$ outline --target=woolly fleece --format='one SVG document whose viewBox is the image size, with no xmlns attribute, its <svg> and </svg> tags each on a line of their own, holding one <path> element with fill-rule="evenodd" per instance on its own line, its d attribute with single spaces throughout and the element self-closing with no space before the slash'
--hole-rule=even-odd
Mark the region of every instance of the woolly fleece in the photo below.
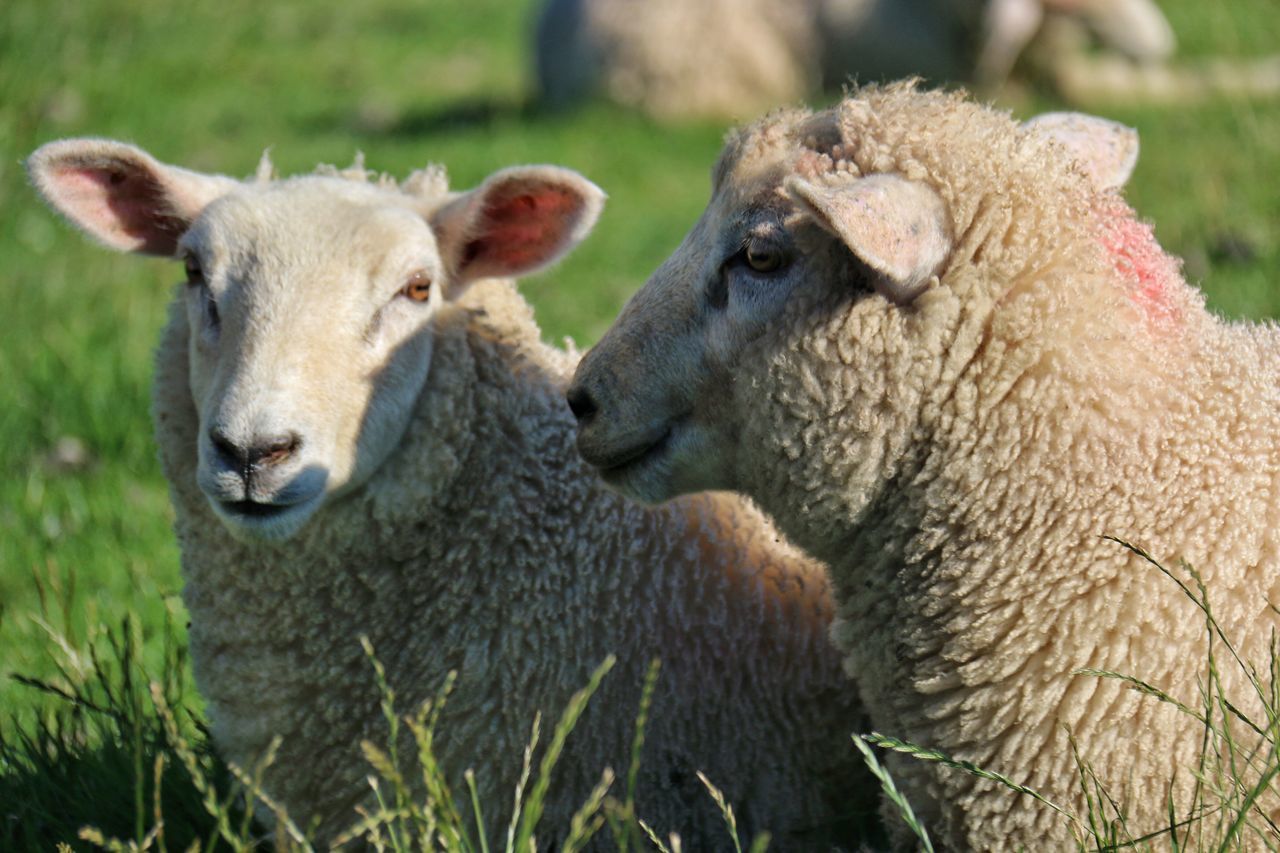
<svg viewBox="0 0 1280 853">
<path fill-rule="evenodd" d="M 370 798 L 360 740 L 382 741 L 385 729 L 370 666 L 356 638 L 368 635 L 406 712 L 437 693 L 450 669 L 460 673 L 438 728 L 437 758 L 460 791 L 462 770 L 474 767 L 491 831 L 504 826 L 534 714 L 542 712 L 544 733 L 607 652 L 619 659 L 569 740 L 552 784 L 539 845 L 550 848 L 607 765 L 625 773 L 644 671 L 654 655 L 664 662 L 640 771 L 638 810 L 659 832 L 678 831 L 691 849 L 726 849 L 725 824 L 693 773 L 701 769 L 726 792 L 746 833 L 768 828 L 789 848 L 803 848 L 870 796 L 871 785 L 857 775 L 848 738 L 862 719 L 826 635 L 832 608 L 823 569 L 780 542 L 755 509 L 727 495 L 702 496 L 657 510 L 643 509 L 603 490 L 573 452 L 572 421 L 561 396 L 576 357 L 543 345 L 529 308 L 508 281 L 478 283 L 435 318 L 433 363 L 402 442 L 361 489 L 320 509 L 299 534 L 283 543 L 243 543 L 229 536 L 195 481 L 197 421 L 188 384 L 188 321 L 179 292 L 157 355 L 153 413 L 163 465 L 171 487 L 181 548 L 193 665 L 220 751 L 248 766 L 276 733 L 286 737 L 265 784 L 302 825 L 318 817 L 322 840 L 354 820 L 353 806 Z"/>
<path fill-rule="evenodd" d="M 581 366 L 576 383 L 594 390 L 599 411 L 581 427 L 580 446 L 599 457 L 608 436 L 639 435 L 689 403 L 666 457 L 618 476 L 624 489 L 652 500 L 695 488 L 735 488 L 753 497 L 793 541 L 830 564 L 839 607 L 835 632 L 877 730 L 1001 772 L 1084 814 L 1069 736 L 1127 812 L 1133 836 L 1167 826 L 1166 793 L 1176 768 L 1175 800 L 1184 813 L 1204 730 L 1195 720 L 1114 680 L 1074 674 L 1089 667 L 1134 675 L 1196 708 L 1207 669 L 1204 617 L 1169 578 L 1102 535 L 1130 539 L 1174 569 L 1185 559 L 1204 576 L 1214 614 L 1243 657 L 1265 673 L 1280 591 L 1280 340 L 1275 327 L 1218 320 L 1116 192 L 1099 188 L 1052 139 L 962 97 L 897 85 L 858 91 L 829 111 L 776 113 L 733 135 L 719 159 L 711 204 L 682 247 L 659 269 Z M 783 183 L 791 174 L 832 181 L 891 172 L 933 189 L 945 205 L 952 246 L 934 284 L 907 306 L 892 305 L 868 284 L 867 271 L 832 235 L 801 213 Z M 965 774 L 890 755 L 892 772 L 927 825 L 954 849 L 1059 849 L 1069 844 L 1068 823 L 1036 802 Z M 753 334 L 728 331 L 703 302 L 717 283 L 715 270 L 762 208 L 772 207 L 796 246 L 791 279 L 717 297 L 734 311 L 739 299 L 781 301 Z M 1225 695 L 1256 720 L 1262 711 L 1241 671 L 1219 659 Z M 629 365 L 623 377 L 603 372 L 616 360 Z"/>
</svg>

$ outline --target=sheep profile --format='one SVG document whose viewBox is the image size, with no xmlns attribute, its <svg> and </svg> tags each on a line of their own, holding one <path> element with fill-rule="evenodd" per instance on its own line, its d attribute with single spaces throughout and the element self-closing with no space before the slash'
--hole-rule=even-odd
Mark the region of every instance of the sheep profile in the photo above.
<svg viewBox="0 0 1280 853">
<path fill-rule="evenodd" d="M 382 742 L 387 730 L 360 636 L 369 637 L 404 712 L 435 696 L 450 670 L 460 674 L 439 723 L 436 758 L 458 791 L 464 770 L 474 767 L 491 834 L 506 825 L 535 713 L 550 724 L 607 653 L 619 658 L 565 747 L 549 792 L 542 846 L 564 829 L 607 765 L 626 772 L 644 674 L 653 656 L 664 660 L 639 773 L 638 813 L 661 832 L 678 831 L 692 850 L 730 847 L 725 824 L 695 774 L 703 770 L 734 804 L 746 832 L 769 830 L 795 849 L 836 838 L 873 788 L 860 778 L 848 740 L 862 718 L 827 635 L 833 608 L 823 569 L 783 544 L 754 508 L 726 495 L 706 495 L 652 511 L 605 491 L 573 451 L 573 421 L 562 396 L 577 355 L 543 345 L 528 306 L 507 279 L 557 260 L 590 230 L 603 203 L 600 191 L 573 171 L 545 166 L 500 170 L 471 192 L 449 193 L 440 169 L 419 172 L 400 185 L 355 169 L 275 180 L 265 159 L 256 179 L 243 182 L 164 165 L 133 145 L 78 138 L 48 144 L 28 160 L 33 181 L 50 205 L 109 248 L 183 259 L 186 269 L 157 353 L 153 413 L 161 457 L 176 511 L 193 666 L 219 750 L 248 767 L 278 734 L 284 742 L 264 781 L 268 792 L 323 841 L 357 820 L 353 808 L 370 799 L 360 741 Z"/>
<path fill-rule="evenodd" d="M 1083 816 L 1085 808 L 1070 739 L 1127 813 L 1133 837 L 1169 827 L 1169 792 L 1180 819 L 1186 817 L 1204 730 L 1202 723 L 1115 680 L 1075 674 L 1086 667 L 1139 677 L 1194 709 L 1205 673 L 1205 622 L 1175 583 L 1102 535 L 1128 538 L 1175 566 L 1184 559 L 1201 572 L 1223 634 L 1264 671 L 1280 598 L 1280 342 L 1276 328 L 1216 319 L 1118 193 L 1137 160 L 1137 134 L 1105 120 L 1058 112 L 1022 124 L 959 96 L 899 84 L 856 91 L 830 110 L 777 112 L 732 136 L 715 166 L 710 204 L 678 250 L 658 269 L 580 366 L 568 400 L 580 419 L 579 450 L 618 489 L 650 503 L 708 487 L 749 494 L 795 544 L 829 563 L 838 606 L 835 633 L 876 730 L 1003 773 Z M 895 756 L 891 769 L 925 823 L 955 849 L 1056 849 L 1066 845 L 1072 828 L 1049 808 L 964 773 Z M 1223 693 L 1262 727 L 1266 719 L 1243 671 L 1222 665 Z M 1241 755 L 1252 746 L 1245 723 L 1238 724 Z"/>
</svg>

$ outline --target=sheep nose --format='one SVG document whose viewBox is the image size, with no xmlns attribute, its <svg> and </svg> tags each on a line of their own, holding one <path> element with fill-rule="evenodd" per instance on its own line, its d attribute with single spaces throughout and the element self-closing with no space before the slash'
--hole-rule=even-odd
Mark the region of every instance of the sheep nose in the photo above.
<svg viewBox="0 0 1280 853">
<path fill-rule="evenodd" d="M 209 430 L 209 440 L 219 459 L 226 467 L 237 468 L 244 467 L 247 461 L 247 454 L 224 433 L 215 428 Z"/>
<path fill-rule="evenodd" d="M 249 449 L 248 458 L 251 465 L 256 466 L 270 466 L 277 465 L 286 461 L 295 454 L 302 444 L 301 436 L 294 432 L 290 432 L 283 435 L 270 438 L 260 441 Z"/>
<path fill-rule="evenodd" d="M 214 428 L 209 431 L 210 442 L 222 461 L 229 467 L 238 468 L 246 471 L 252 468 L 272 466 L 285 462 L 296 453 L 303 443 L 301 437 L 295 431 L 272 437 L 261 438 L 247 446 L 238 444 L 222 432 Z"/>
<path fill-rule="evenodd" d="M 567 391 L 566 398 L 570 410 L 580 423 L 584 423 L 592 418 L 598 410 L 598 406 L 589 391 L 581 384 L 576 384 Z"/>
</svg>

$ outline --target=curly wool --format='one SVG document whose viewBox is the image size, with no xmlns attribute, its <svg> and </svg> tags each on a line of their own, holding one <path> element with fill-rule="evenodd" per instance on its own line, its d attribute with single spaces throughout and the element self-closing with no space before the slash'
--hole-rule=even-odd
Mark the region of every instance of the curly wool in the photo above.
<svg viewBox="0 0 1280 853">
<path fill-rule="evenodd" d="M 1204 617 L 1171 580 L 1103 534 L 1130 539 L 1173 567 L 1186 560 L 1205 578 L 1215 618 L 1244 658 L 1265 671 L 1280 593 L 1280 341 L 1274 326 L 1228 323 L 1212 316 L 1146 227 L 1114 193 L 1096 190 L 1051 141 L 961 97 L 896 86 L 865 90 L 823 113 L 788 112 L 769 117 L 731 140 L 716 173 L 747 198 L 788 170 L 841 169 L 854 175 L 893 171 L 936 189 L 949 210 L 955 247 L 936 284 L 905 310 L 834 285 L 807 291 L 745 355 L 730 393 L 743 430 L 735 476 L 795 543 L 830 563 L 839 604 L 835 635 L 877 729 L 1004 773 L 1084 815 L 1085 807 L 1069 737 L 1127 813 L 1134 837 L 1168 825 L 1167 790 L 1185 816 L 1204 729 L 1197 721 L 1114 680 L 1075 674 L 1084 667 L 1132 674 L 1192 707 L 1200 706 L 1207 650 Z M 969 775 L 910 761 L 895 761 L 894 773 L 925 821 L 956 849 L 987 849 L 1069 844 L 1069 826 L 1051 810 Z M 1222 664 L 1224 695 L 1255 720 L 1264 715 L 1241 669 Z"/>
<path fill-rule="evenodd" d="M 460 674 L 437 729 L 436 756 L 460 791 L 462 770 L 474 767 L 490 831 L 505 826 L 534 715 L 541 712 L 545 732 L 607 652 L 619 659 L 569 739 L 550 789 L 540 846 L 550 847 L 607 766 L 626 772 L 644 672 L 655 655 L 664 661 L 640 768 L 637 812 L 661 833 L 679 832 L 691 849 L 731 848 L 723 820 L 694 774 L 703 770 L 733 803 L 744 833 L 770 829 L 787 850 L 820 845 L 871 798 L 872 785 L 860 777 L 847 739 L 862 719 L 826 634 L 833 609 L 823 569 L 783 544 L 753 507 L 725 495 L 705 495 L 657 510 L 641 508 L 603 490 L 577 458 L 562 390 L 576 357 L 542 345 L 528 306 L 507 281 L 479 283 L 438 316 L 432 368 L 403 442 L 363 489 L 325 508 L 287 544 L 243 544 L 229 537 L 195 482 L 197 417 L 187 384 L 188 323 L 176 301 L 157 358 L 154 419 L 178 520 L 193 664 L 217 744 L 228 758 L 249 766 L 276 733 L 287 735 L 265 784 L 302 825 L 317 819 L 322 840 L 355 820 L 354 807 L 370 797 L 359 741 L 384 742 L 385 729 L 371 667 L 356 638 L 368 635 L 405 713 L 436 694 L 451 669 Z"/>
</svg>

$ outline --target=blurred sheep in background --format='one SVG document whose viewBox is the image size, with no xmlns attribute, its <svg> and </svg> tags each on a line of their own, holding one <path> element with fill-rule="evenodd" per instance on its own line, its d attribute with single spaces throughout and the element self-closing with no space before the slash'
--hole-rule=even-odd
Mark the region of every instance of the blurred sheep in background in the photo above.
<svg viewBox="0 0 1280 853">
<path fill-rule="evenodd" d="M 1154 0 L 547 0 L 536 25 L 535 56 L 538 91 L 544 104 L 559 109 L 596 94 L 663 120 L 733 120 L 803 99 L 820 89 L 837 90 L 852 78 L 861 82 L 919 76 L 934 83 L 962 82 L 987 92 L 998 91 L 1022 59 L 1035 77 L 1047 80 L 1069 101 L 1086 103 L 1122 99 L 1166 102 L 1225 94 L 1262 95 L 1280 92 L 1280 57 L 1251 63 L 1212 62 L 1189 68 L 1169 64 L 1175 49 L 1175 33 Z"/>
</svg>

